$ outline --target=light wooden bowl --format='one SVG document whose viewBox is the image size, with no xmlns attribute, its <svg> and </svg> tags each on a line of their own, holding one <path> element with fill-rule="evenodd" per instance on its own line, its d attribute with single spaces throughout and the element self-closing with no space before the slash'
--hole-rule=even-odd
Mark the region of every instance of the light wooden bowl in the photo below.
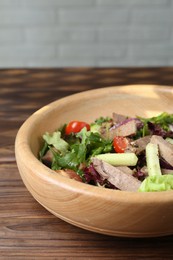
<svg viewBox="0 0 173 260">
<path fill-rule="evenodd" d="M 63 124 L 75 119 L 90 122 L 101 116 L 110 116 L 115 112 L 131 116 L 139 115 L 142 116 L 153 116 L 165 111 L 173 114 L 173 88 L 165 86 L 129 85 L 131 86 L 111 87 L 88 91 L 69 96 L 47 105 L 36 112 L 22 125 L 17 134 L 15 145 L 16 161 L 23 181 L 27 188 L 36 200 L 48 210 L 56 216 L 72 224 L 85 229 L 96 232 L 115 236 L 130 237 L 152 237 L 173 234 L 173 192 L 155 192 L 151 193 L 129 192 L 117 191 L 93 186 L 75 181 L 55 173 L 44 165 L 38 159 L 38 152 L 41 146 L 42 141 L 41 137 L 46 131 L 51 132 L 55 130 Z"/>
</svg>

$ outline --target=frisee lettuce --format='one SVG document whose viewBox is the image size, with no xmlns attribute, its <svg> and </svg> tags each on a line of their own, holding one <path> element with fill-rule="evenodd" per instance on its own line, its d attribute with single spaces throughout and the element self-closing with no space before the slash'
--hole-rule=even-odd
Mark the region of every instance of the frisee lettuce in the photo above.
<svg viewBox="0 0 173 260">
<path fill-rule="evenodd" d="M 91 126 L 95 124 L 100 125 L 102 125 L 102 123 L 109 122 L 112 120 L 110 117 L 102 117 L 102 116 L 98 118 L 93 122 L 95 123 L 91 123 Z"/>
<path fill-rule="evenodd" d="M 46 143 L 43 147 L 47 144 L 51 150 L 53 155 L 52 165 L 51 168 L 55 170 L 67 168 L 72 169 L 77 172 L 81 175 L 80 164 L 83 163 L 88 165 L 91 157 L 101 153 L 107 153 L 112 151 L 113 149 L 112 145 L 112 141 L 103 139 L 99 133 L 94 133 L 88 130 L 84 127 L 80 132 L 76 134 L 72 134 L 71 137 L 67 136 L 67 140 L 61 139 L 61 134 L 58 130 L 52 134 L 46 133 L 43 137 Z M 56 151 L 52 148 L 56 148 Z"/>
<path fill-rule="evenodd" d="M 146 126 L 148 122 L 152 122 L 151 123 L 160 125 L 161 128 L 166 131 L 169 131 L 169 127 L 172 123 L 173 125 L 173 114 L 169 114 L 166 112 L 164 112 L 158 115 L 158 116 L 147 118 L 140 117 L 138 116 L 139 119 L 144 123 L 144 127 L 147 128 L 147 126 Z"/>
</svg>

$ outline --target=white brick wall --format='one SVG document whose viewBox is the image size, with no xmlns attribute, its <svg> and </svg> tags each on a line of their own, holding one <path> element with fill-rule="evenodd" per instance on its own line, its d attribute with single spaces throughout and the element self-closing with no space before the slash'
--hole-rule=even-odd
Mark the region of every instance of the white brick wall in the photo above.
<svg viewBox="0 0 173 260">
<path fill-rule="evenodd" d="M 173 0 L 0 0 L 0 68 L 11 67 L 51 67 L 74 66 L 159 66 L 173 66 Z"/>
</svg>

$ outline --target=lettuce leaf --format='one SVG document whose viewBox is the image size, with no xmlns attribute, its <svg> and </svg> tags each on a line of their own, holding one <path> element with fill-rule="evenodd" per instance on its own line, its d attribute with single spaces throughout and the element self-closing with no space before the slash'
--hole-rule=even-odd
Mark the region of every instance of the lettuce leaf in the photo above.
<svg viewBox="0 0 173 260">
<path fill-rule="evenodd" d="M 166 131 L 169 131 L 170 130 L 169 127 L 170 124 L 173 124 L 173 114 L 170 114 L 166 112 L 164 112 L 162 113 L 157 116 L 149 118 L 145 118 L 141 117 L 138 116 L 139 119 L 145 124 L 149 122 L 151 122 L 151 123 L 160 125 L 160 127 Z"/>
<path fill-rule="evenodd" d="M 140 192 L 149 192 L 160 191 L 164 191 L 173 190 L 173 174 L 166 174 L 168 175 L 164 175 L 158 176 L 159 175 L 152 176 L 148 176 L 142 183 L 139 189 Z"/>
<path fill-rule="evenodd" d="M 64 140 L 61 137 L 61 132 L 59 131 L 57 131 L 50 134 L 46 132 L 43 136 L 43 138 L 48 145 L 51 145 L 57 149 L 60 153 L 65 154 L 67 151 L 69 147 L 68 143 Z"/>
<path fill-rule="evenodd" d="M 85 147 L 82 145 L 74 145 L 70 151 L 67 151 L 65 155 L 63 156 L 57 153 L 54 153 L 53 162 L 52 161 L 52 166 L 51 168 L 55 170 L 58 169 L 66 169 L 64 168 L 72 169 L 77 172 L 78 172 L 80 163 L 81 163 L 84 161 L 86 152 L 85 151 Z"/>
<path fill-rule="evenodd" d="M 171 127 L 173 124 L 173 114 L 168 114 L 167 112 L 163 112 L 157 116 L 148 118 L 145 118 L 138 116 L 137 117 L 141 122 L 144 125 L 140 125 L 139 129 L 137 131 L 135 138 L 136 139 L 140 137 L 144 137 L 144 136 L 152 134 L 159 135 L 165 138 L 168 137 L 173 137 L 173 133 L 171 129 Z"/>
<path fill-rule="evenodd" d="M 53 159 L 51 168 L 55 170 L 58 169 L 63 169 L 65 168 L 72 169 L 77 172 L 81 172 L 80 168 L 81 164 L 87 165 L 90 161 L 90 158 L 96 154 L 105 153 L 112 151 L 112 141 L 103 139 L 98 133 L 93 133 L 85 128 L 83 128 L 79 133 L 75 134 L 72 135 L 70 139 L 69 135 L 66 140 L 63 140 L 60 136 L 60 132 L 56 132 L 51 135 L 49 134 L 44 135 L 44 139 L 49 145 L 53 145 L 56 149 L 61 151 L 61 153 L 52 150 L 53 155 Z"/>
<path fill-rule="evenodd" d="M 160 167 L 159 157 L 158 146 L 154 144 L 150 143 L 146 145 L 146 159 L 148 171 L 148 175 L 149 175 L 141 184 L 139 190 L 141 192 L 149 192 L 173 190 L 173 174 L 162 175 Z"/>
</svg>

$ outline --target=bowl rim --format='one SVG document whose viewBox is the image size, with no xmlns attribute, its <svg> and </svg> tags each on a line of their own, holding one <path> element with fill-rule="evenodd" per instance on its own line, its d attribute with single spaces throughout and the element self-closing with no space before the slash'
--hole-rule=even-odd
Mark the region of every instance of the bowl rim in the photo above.
<svg viewBox="0 0 173 260">
<path fill-rule="evenodd" d="M 105 87 L 89 90 L 84 91 L 70 95 L 64 97 L 54 101 L 44 106 L 37 110 L 28 117 L 20 127 L 17 133 L 15 140 L 15 153 L 17 165 L 18 165 L 18 156 L 21 152 L 20 150 L 22 145 L 22 156 L 20 158 L 26 167 L 33 171 L 32 167 L 33 163 L 38 166 L 35 169 L 35 173 L 41 178 L 53 184 L 78 193 L 81 194 L 85 193 L 89 196 L 94 196 L 109 201 L 109 199 L 117 201 L 126 202 L 130 200 L 134 203 L 136 202 L 145 204 L 161 202 L 165 203 L 170 202 L 171 196 L 173 202 L 173 191 L 164 191 L 164 197 L 162 192 L 136 192 L 122 191 L 103 188 L 84 183 L 78 182 L 75 180 L 66 178 L 66 177 L 59 175 L 51 174 L 55 172 L 49 168 L 42 163 L 32 152 L 29 143 L 29 136 L 32 131 L 33 122 L 39 121 L 39 115 L 47 111 L 51 111 L 56 106 L 63 106 L 64 102 L 68 102 L 71 98 L 76 99 L 81 98 L 85 98 L 86 93 L 97 96 L 98 95 L 109 92 L 121 90 L 129 88 L 133 88 L 139 91 L 139 87 L 145 89 L 157 89 L 157 91 L 168 92 L 173 92 L 173 88 L 169 86 L 165 86 L 144 84 L 135 84 L 133 85 L 129 85 L 115 86 Z M 30 164 L 27 164 L 27 160 L 31 162 Z"/>
</svg>

